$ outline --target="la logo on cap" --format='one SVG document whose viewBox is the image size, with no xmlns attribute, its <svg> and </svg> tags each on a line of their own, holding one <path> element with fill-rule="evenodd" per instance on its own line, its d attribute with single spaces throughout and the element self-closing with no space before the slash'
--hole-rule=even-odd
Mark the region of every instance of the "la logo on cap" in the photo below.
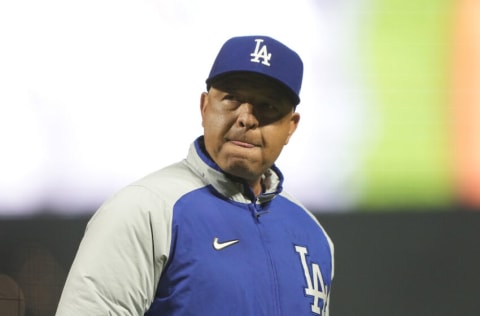
<svg viewBox="0 0 480 316">
<path fill-rule="evenodd" d="M 271 53 L 268 53 L 266 44 L 262 44 L 264 40 L 262 39 L 255 39 L 256 44 L 255 51 L 249 55 L 253 57 L 250 61 L 260 63 L 260 59 L 263 59 L 262 64 L 267 65 L 265 66 L 270 66 Z"/>
</svg>

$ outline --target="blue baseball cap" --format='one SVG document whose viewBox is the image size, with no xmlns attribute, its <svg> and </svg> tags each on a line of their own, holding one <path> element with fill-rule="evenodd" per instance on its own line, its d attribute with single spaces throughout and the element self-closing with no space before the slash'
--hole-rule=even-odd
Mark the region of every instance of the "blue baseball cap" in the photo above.
<svg viewBox="0 0 480 316">
<path fill-rule="evenodd" d="M 300 101 L 299 93 L 301 88 L 303 73 L 303 63 L 298 54 L 280 42 L 270 37 L 264 36 L 244 36 L 240 37 L 234 37 L 225 42 L 218 54 L 211 69 L 210 73 L 206 81 L 208 90 L 214 80 L 231 73 L 240 72 L 252 72 L 264 75 L 277 81 L 287 89 L 291 93 L 296 106 Z"/>
</svg>

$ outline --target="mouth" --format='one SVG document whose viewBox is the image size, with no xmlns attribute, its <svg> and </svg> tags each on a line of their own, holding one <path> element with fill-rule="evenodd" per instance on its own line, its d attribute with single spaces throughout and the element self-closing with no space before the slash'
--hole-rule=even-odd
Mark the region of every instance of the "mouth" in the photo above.
<svg viewBox="0 0 480 316">
<path fill-rule="evenodd" d="M 231 143 L 237 146 L 245 148 L 252 148 L 256 147 L 255 145 L 250 143 L 238 140 L 230 140 L 230 144 Z"/>
</svg>

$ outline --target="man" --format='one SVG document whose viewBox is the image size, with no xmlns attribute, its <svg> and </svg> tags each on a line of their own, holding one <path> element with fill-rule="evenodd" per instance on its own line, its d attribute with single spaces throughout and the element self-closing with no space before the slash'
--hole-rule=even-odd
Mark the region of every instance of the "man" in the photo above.
<svg viewBox="0 0 480 316">
<path fill-rule="evenodd" d="M 283 175 L 274 163 L 296 129 L 300 118 L 296 111 L 303 73 L 303 63 L 296 53 L 278 41 L 264 36 L 246 36 L 229 39 L 220 50 L 207 80 L 207 92 L 202 93 L 200 107 L 204 134 L 193 143 L 185 160 L 156 172 L 125 188 L 104 203 L 90 221 L 66 282 L 57 311 L 57 316 L 94 315 L 286 315 L 328 315 L 328 302 L 333 274 L 333 247 L 329 238 L 313 216 L 298 202 L 282 191 Z"/>
</svg>

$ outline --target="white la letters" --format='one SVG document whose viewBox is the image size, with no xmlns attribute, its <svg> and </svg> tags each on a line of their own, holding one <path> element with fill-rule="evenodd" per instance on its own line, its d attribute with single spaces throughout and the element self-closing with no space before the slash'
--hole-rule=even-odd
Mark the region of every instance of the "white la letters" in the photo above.
<svg viewBox="0 0 480 316">
<path fill-rule="evenodd" d="M 296 252 L 299 254 L 307 286 L 305 289 L 305 294 L 313 297 L 313 302 L 311 306 L 311 311 L 316 314 L 321 315 L 326 315 L 327 306 L 328 290 L 324 283 L 322 274 L 319 265 L 315 263 L 311 263 L 312 269 L 312 275 L 310 272 L 306 257 L 308 253 L 308 251 L 306 247 L 296 245 L 295 248 Z M 323 302 L 321 310 L 319 305 L 320 300 Z"/>
<path fill-rule="evenodd" d="M 262 64 L 267 65 L 265 66 L 270 66 L 271 53 L 268 53 L 266 44 L 260 45 L 262 44 L 264 40 L 262 39 L 256 39 L 256 44 L 255 51 L 249 55 L 253 57 L 250 61 L 259 63 L 261 58 L 262 60 Z"/>
</svg>

